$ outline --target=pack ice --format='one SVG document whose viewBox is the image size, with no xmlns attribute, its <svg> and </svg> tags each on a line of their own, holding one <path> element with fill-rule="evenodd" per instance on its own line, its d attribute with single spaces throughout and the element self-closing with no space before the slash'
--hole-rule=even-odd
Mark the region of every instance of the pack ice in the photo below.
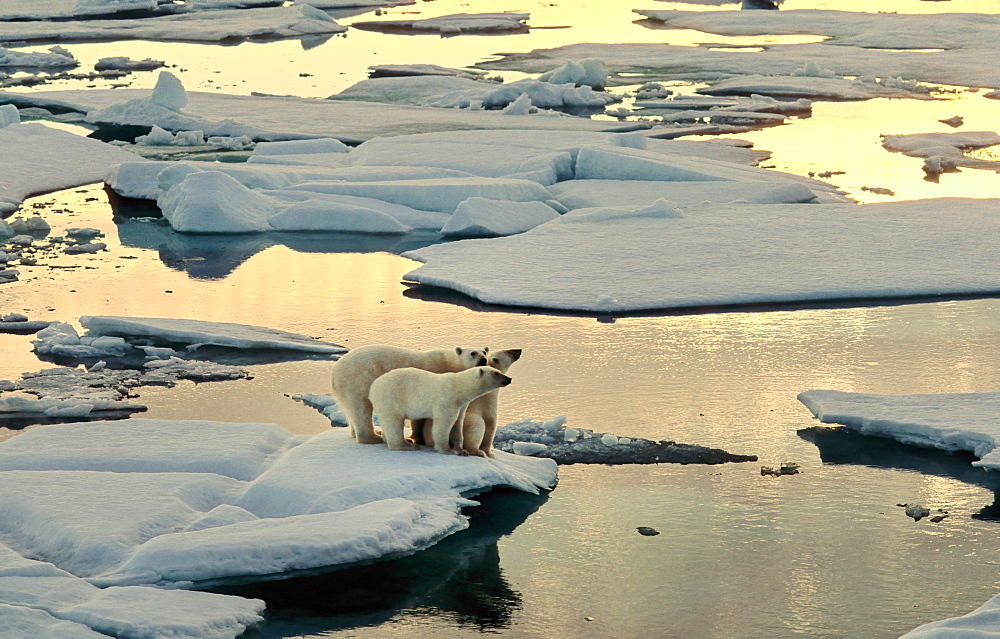
<svg viewBox="0 0 1000 639">
<path fill-rule="evenodd" d="M 534 493 L 555 486 L 555 462 L 499 453 L 496 460 L 442 455 L 430 451 L 392 452 L 381 446 L 358 446 L 342 428 L 311 437 L 295 436 L 272 424 L 132 419 L 36 427 L 0 444 L 0 620 L 4 629 L 24 628 L 28 636 L 98 636 L 236 637 L 261 618 L 261 601 L 178 589 L 200 582 L 237 577 L 274 576 L 293 570 L 339 565 L 416 551 L 468 526 L 461 509 L 474 503 L 464 496 L 496 486 L 508 486 Z"/>
</svg>

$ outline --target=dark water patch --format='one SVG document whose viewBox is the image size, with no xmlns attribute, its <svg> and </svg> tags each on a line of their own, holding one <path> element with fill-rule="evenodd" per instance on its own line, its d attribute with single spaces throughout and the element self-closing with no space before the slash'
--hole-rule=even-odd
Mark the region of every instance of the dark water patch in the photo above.
<svg viewBox="0 0 1000 639">
<path fill-rule="evenodd" d="M 394 559 L 353 565 L 327 572 L 271 581 L 217 586 L 207 589 L 213 592 L 262 599 L 267 603 L 266 625 L 244 636 L 255 638 L 295 636 L 383 624 L 404 611 L 411 616 L 444 618 L 457 625 L 486 632 L 508 628 L 521 603 L 521 594 L 509 584 L 502 571 L 497 541 L 509 534 L 547 501 L 549 494 L 533 495 L 509 489 L 495 489 L 474 498 L 482 505 L 466 511 L 470 518 L 470 527 L 414 554 Z"/>
</svg>

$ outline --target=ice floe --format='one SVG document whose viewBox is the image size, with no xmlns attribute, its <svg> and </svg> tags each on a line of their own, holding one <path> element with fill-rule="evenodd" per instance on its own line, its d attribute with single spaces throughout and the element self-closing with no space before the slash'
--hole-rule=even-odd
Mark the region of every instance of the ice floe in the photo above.
<svg viewBox="0 0 1000 639">
<path fill-rule="evenodd" d="M 159 4 L 158 0 L 6 0 L 0 8 L 0 20 L 10 21 L 17 20 L 24 21 L 28 20 L 61 19 L 77 17 L 109 16 L 116 13 L 151 11 L 155 10 Z"/>
<path fill-rule="evenodd" d="M 237 577 L 272 576 L 289 571 L 353 563 L 417 551 L 468 525 L 460 509 L 475 504 L 464 496 L 500 485 L 535 493 L 556 485 L 555 462 L 499 453 L 496 460 L 436 454 L 429 451 L 392 452 L 381 446 L 358 446 L 342 428 L 311 437 L 295 436 L 272 424 L 131 419 L 36 427 L 0 444 L 0 606 L 0 618 L 15 618 L 32 629 L 66 621 L 119 636 L 235 637 L 261 619 L 262 601 L 177 589 L 198 582 Z M 53 619 L 24 619 L 26 607 L 47 612 Z M 174 589 L 149 588 L 141 585 L 172 585 Z"/>
<path fill-rule="evenodd" d="M 527 24 L 530 14 L 525 13 L 508 12 L 504 13 L 452 14 L 438 17 L 372 21 L 358 21 L 353 23 L 352 27 L 370 30 L 436 32 L 444 36 L 465 33 L 506 31 L 527 31 Z"/>
<path fill-rule="evenodd" d="M 866 77 L 980 87 L 1000 87 L 1000 73 L 994 65 L 982 65 L 982 60 L 992 55 L 990 44 L 1000 38 L 1000 27 L 995 16 L 980 14 L 924 14 L 916 15 L 816 10 L 768 11 L 682 11 L 638 9 L 639 14 L 672 27 L 692 29 L 726 36 L 812 36 L 824 42 L 799 44 L 768 44 L 752 54 L 704 46 L 695 47 L 660 44 L 621 43 L 609 44 L 585 43 L 507 55 L 501 59 L 477 64 L 482 69 L 507 69 L 539 74 L 557 65 L 588 58 L 602 59 L 611 74 L 630 73 L 629 78 L 611 78 L 611 84 L 634 84 L 636 79 L 649 80 L 719 78 L 721 74 L 786 76 L 811 63 L 826 68 L 839 77 Z"/>
<path fill-rule="evenodd" d="M 41 40 L 74 41 L 101 40 L 119 40 L 190 41 L 217 42 L 236 38 L 271 37 L 293 37 L 309 35 L 340 33 L 347 30 L 323 12 L 307 4 L 296 4 L 291 6 L 189 12 L 172 15 L 145 18 L 97 19 L 82 21 L 61 20 L 57 21 L 22 21 L 0 22 L 0 42 L 19 42 Z"/>
<path fill-rule="evenodd" d="M 887 437 L 909 444 L 954 451 L 959 450 L 970 451 L 980 459 L 972 465 L 993 469 L 1000 469 L 1000 450 L 996 450 L 1000 437 L 1000 428 L 995 417 L 1000 407 L 1000 392 L 937 394 L 885 395 L 845 392 L 830 390 L 811 390 L 799 394 L 798 398 L 821 422 L 841 424 L 865 434 Z"/>
<path fill-rule="evenodd" d="M 814 77 L 801 75 L 775 76 L 749 75 L 713 82 L 709 87 L 697 90 L 701 94 L 726 96 L 730 95 L 747 96 L 756 94 L 775 97 L 792 98 L 863 100 L 880 97 L 887 98 L 902 98 L 931 99 L 929 87 L 893 78 L 878 80 L 873 77 L 867 80 L 832 77 Z"/>
<path fill-rule="evenodd" d="M 375 78 L 380 77 L 421 76 L 453 76 L 471 78 L 481 78 L 486 75 L 483 71 L 472 69 L 445 67 L 433 64 L 387 64 L 369 66 L 369 77 Z"/>
<path fill-rule="evenodd" d="M 70 187 L 100 181 L 111 168 L 123 162 L 141 160 L 139 156 L 102 142 L 36 123 L 13 123 L 4 115 L 0 115 L 9 124 L 0 128 L 0 145 L 6 158 L 18 157 L 18 162 L 0 162 L 0 215 L 16 210 L 25 197 Z"/>
<path fill-rule="evenodd" d="M 81 316 L 78 321 L 91 335 L 98 336 L 153 339 L 163 342 L 196 346 L 209 345 L 243 349 L 271 349 L 294 350 L 316 353 L 335 354 L 346 352 L 344 347 L 298 334 L 269 328 L 241 324 L 177 318 L 152 318 L 109 316 Z"/>
<path fill-rule="evenodd" d="M 173 132 L 180 130 L 201 130 L 207 135 L 248 135 L 256 141 L 270 141 L 325 137 L 356 143 L 379 136 L 465 129 L 502 129 L 610 132 L 635 129 L 634 125 L 575 117 L 511 116 L 488 110 L 446 109 L 351 101 L 269 96 L 246 96 L 187 91 L 188 105 L 183 119 L 176 111 L 161 111 L 159 116 L 148 109 L 137 109 L 133 114 L 115 106 L 150 97 L 150 91 L 142 89 L 82 90 L 16 92 L 0 92 L 0 103 L 88 114 L 103 110 L 102 120 L 92 116 L 92 122 L 109 125 L 157 126 Z M 213 123 L 220 127 L 216 132 L 211 129 Z"/>
<path fill-rule="evenodd" d="M 689 306 L 998 292 L 993 241 L 998 229 L 997 200 L 938 199 L 857 206 L 848 204 L 776 205 L 728 204 L 695 206 L 673 215 L 656 206 L 645 209 L 579 209 L 517 236 L 485 240 L 466 240 L 423 248 L 403 254 L 425 264 L 404 276 L 408 282 L 451 288 L 487 303 L 590 312 L 618 312 Z M 492 260 L 480 267 L 473 255 L 489 254 Z"/>
<path fill-rule="evenodd" d="M 1000 134 L 988 131 L 969 131 L 971 132 L 882 135 L 882 145 L 888 150 L 902 153 L 906 155 L 925 159 L 925 171 L 930 174 L 935 174 L 961 167 L 978 168 L 992 170 L 1000 170 L 1000 161 L 995 159 L 970 157 L 966 152 L 1000 144 Z"/>
<path fill-rule="evenodd" d="M 64 48 L 56 46 L 50 48 L 48 52 L 28 52 L 0 47 L 0 67 L 16 67 L 20 69 L 31 68 L 47 69 L 45 70 L 72 68 L 78 66 L 78 62 L 70 52 Z"/>
<path fill-rule="evenodd" d="M 1000 636 L 1000 596 L 996 596 L 975 610 L 965 615 L 948 619 L 932 622 L 921 626 L 903 635 L 900 639 L 984 639 Z"/>
<path fill-rule="evenodd" d="M 523 96 L 527 96 L 533 106 L 546 109 L 600 109 L 621 99 L 615 95 L 569 82 L 559 84 L 528 78 L 504 84 L 450 75 L 410 75 L 400 76 L 374 77 L 361 81 L 337 94 L 330 96 L 331 100 L 358 100 L 448 108 L 479 109 L 498 109 L 508 106 Z"/>
</svg>

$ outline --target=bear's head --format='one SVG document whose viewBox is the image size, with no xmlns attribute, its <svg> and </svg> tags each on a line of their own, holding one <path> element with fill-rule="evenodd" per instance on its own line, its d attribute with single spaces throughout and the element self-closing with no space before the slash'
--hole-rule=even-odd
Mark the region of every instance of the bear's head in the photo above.
<svg viewBox="0 0 1000 639">
<path fill-rule="evenodd" d="M 477 368 L 480 379 L 488 386 L 494 388 L 499 388 L 509 385 L 512 381 L 512 379 L 498 370 L 489 366 L 481 366 Z"/>
<path fill-rule="evenodd" d="M 522 351 L 521 349 L 508 349 L 499 351 L 488 355 L 488 365 L 504 373 L 508 371 L 512 364 L 520 358 Z"/>
<path fill-rule="evenodd" d="M 477 349 L 456 347 L 455 351 L 460 361 L 464 366 L 464 368 L 470 368 L 478 366 L 485 366 L 488 364 L 487 357 L 489 352 L 489 348 Z"/>
</svg>

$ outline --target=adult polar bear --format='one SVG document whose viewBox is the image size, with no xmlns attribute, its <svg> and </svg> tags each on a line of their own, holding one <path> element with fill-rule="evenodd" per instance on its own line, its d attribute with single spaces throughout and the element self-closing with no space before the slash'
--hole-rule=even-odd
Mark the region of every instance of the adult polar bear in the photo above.
<svg viewBox="0 0 1000 639">
<path fill-rule="evenodd" d="M 371 385 L 370 399 L 381 426 L 383 439 L 391 451 L 416 447 L 404 440 L 405 420 L 433 419 L 432 439 L 435 450 L 440 453 L 461 452 L 462 442 L 453 440 L 453 435 L 461 436 L 461 426 L 469 403 L 477 398 L 511 383 L 512 379 L 491 366 L 480 366 L 456 373 L 434 373 L 415 368 L 402 368 L 393 370 L 377 378 Z"/>
<path fill-rule="evenodd" d="M 377 378 L 394 369 L 411 367 L 435 373 L 450 373 L 463 371 L 472 367 L 486 365 L 488 348 L 480 349 L 457 347 L 453 349 L 443 349 L 420 351 L 385 345 L 368 345 L 353 349 L 341 357 L 334 365 L 331 379 L 333 396 L 347 419 L 351 434 L 359 443 L 372 444 L 382 443 L 382 438 L 374 432 L 373 411 L 369 396 L 371 385 Z"/>
</svg>

